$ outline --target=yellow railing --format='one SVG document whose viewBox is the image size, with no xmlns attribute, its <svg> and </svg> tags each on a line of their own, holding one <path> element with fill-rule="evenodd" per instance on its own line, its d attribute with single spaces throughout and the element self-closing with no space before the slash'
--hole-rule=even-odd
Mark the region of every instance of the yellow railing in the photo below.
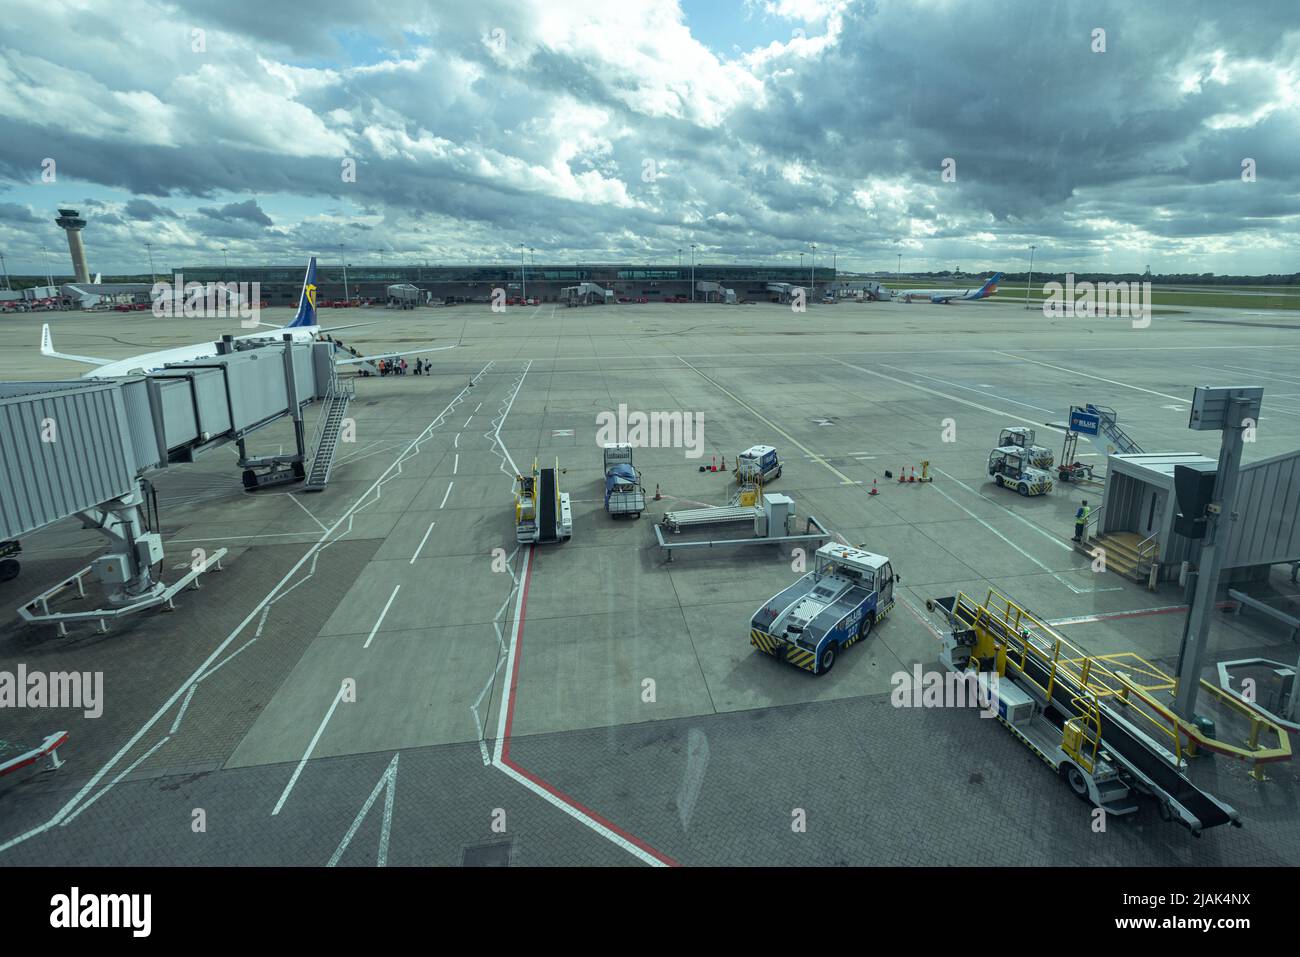
<svg viewBox="0 0 1300 957">
<path fill-rule="evenodd" d="M 1049 702 L 1062 679 L 1070 682 L 1079 692 L 1070 703 L 1077 712 L 1082 705 L 1093 709 L 1098 729 L 1100 699 L 1109 698 L 1143 729 L 1167 746 L 1178 764 L 1185 753 L 1194 755 L 1198 746 L 1255 764 L 1290 759 L 1291 751 L 1287 731 L 1248 704 L 1204 680 L 1202 688 L 1250 722 L 1249 736 L 1242 747 L 1209 737 L 1200 728 L 1175 714 L 1170 705 L 1155 699 L 1153 692 L 1176 692 L 1177 680 L 1133 652 L 1096 656 L 1086 654 L 1037 617 L 992 588 L 982 606 L 963 594 L 957 596 L 956 603 L 965 607 L 980 641 L 975 651 L 983 658 L 991 658 L 1000 677 L 1010 662 L 1022 680 L 1036 687 Z M 1047 675 L 1045 686 L 1026 671 L 1031 661 Z M 1081 711 L 1079 732 L 1093 723 L 1088 712 Z M 1276 742 L 1261 747 L 1262 736 Z"/>
</svg>

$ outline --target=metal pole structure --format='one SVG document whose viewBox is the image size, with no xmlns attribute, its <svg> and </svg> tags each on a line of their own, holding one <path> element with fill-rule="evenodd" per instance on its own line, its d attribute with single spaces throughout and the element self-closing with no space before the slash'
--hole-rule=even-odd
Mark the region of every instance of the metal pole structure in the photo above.
<svg viewBox="0 0 1300 957">
<path fill-rule="evenodd" d="M 224 271 L 228 271 L 228 254 L 227 247 L 221 247 L 223 254 Z"/>
<path fill-rule="evenodd" d="M 5 266 L 3 253 L 0 253 L 0 272 L 3 272 L 6 290 L 11 290 L 10 280 Z"/>
<path fill-rule="evenodd" d="M 1206 530 L 1197 563 L 1194 597 L 1188 615 L 1177 671 L 1177 688 L 1173 710 L 1185 720 L 1190 721 L 1195 717 L 1195 707 L 1217 590 L 1223 551 L 1228 543 L 1231 526 L 1224 523 L 1237 520 L 1233 509 L 1243 443 L 1243 431 L 1249 421 L 1258 421 L 1259 398 L 1239 395 L 1229 395 L 1222 424 L 1221 445 L 1212 500 L 1206 511 Z"/>
<path fill-rule="evenodd" d="M 152 242 L 146 242 L 145 244 L 148 254 L 151 272 L 151 282 L 156 284 L 156 276 L 153 259 L 152 258 Z"/>
<path fill-rule="evenodd" d="M 49 267 L 47 251 L 47 247 L 43 245 L 41 248 L 47 276 L 47 286 L 52 288 L 53 284 L 52 275 Z"/>
<path fill-rule="evenodd" d="M 693 242 L 690 246 L 692 252 L 691 275 L 691 300 L 693 304 L 696 300 L 695 267 L 696 250 L 697 246 Z"/>
<path fill-rule="evenodd" d="M 812 252 L 810 262 L 810 296 L 815 296 L 815 257 L 817 248 L 816 243 L 811 243 L 811 248 Z"/>
<path fill-rule="evenodd" d="M 527 264 L 524 255 L 526 246 L 521 242 L 519 245 L 521 252 L 521 271 L 522 293 L 522 297 L 526 303 L 527 298 L 526 291 L 526 268 Z"/>
<path fill-rule="evenodd" d="M 348 287 L 346 253 L 344 244 L 340 244 L 341 258 L 341 262 L 343 269 L 344 288 L 345 296 L 345 301 L 350 299 Z"/>
<path fill-rule="evenodd" d="M 1029 298 L 1032 287 L 1033 265 L 1034 253 L 1036 246 L 1031 244 L 1029 248 L 1031 253 L 1029 268 L 1029 278 L 1027 283 L 1025 299 L 1025 309 L 1030 309 Z"/>
<path fill-rule="evenodd" d="M 898 255 L 898 267 L 896 271 L 896 282 L 900 279 L 901 275 L 901 252 Z"/>
</svg>

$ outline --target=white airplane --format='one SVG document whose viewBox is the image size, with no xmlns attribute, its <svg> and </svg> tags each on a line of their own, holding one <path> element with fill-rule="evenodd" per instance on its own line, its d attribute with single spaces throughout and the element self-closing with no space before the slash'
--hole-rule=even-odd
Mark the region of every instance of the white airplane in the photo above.
<svg viewBox="0 0 1300 957">
<path fill-rule="evenodd" d="M 997 284 L 1003 276 L 1003 272 L 997 272 L 981 286 L 976 288 L 941 290 L 920 290 L 916 289 L 898 290 L 894 292 L 894 297 L 909 303 L 916 299 L 928 299 L 931 303 L 944 304 L 953 301 L 972 301 L 991 297 L 997 293 Z"/>
<path fill-rule="evenodd" d="M 114 360 L 63 353 L 54 349 L 49 324 L 43 324 L 40 351 L 43 356 L 90 364 L 97 367 L 84 374 L 82 378 L 99 379 L 142 374 L 159 370 L 168 364 L 213 357 L 219 353 L 218 342 L 212 341 L 142 354 L 120 360 Z M 368 322 L 322 328 L 318 325 L 316 303 L 316 258 L 312 256 L 306 271 L 297 314 L 292 322 L 282 327 L 274 327 L 275 333 L 258 333 L 235 337 L 236 342 L 254 341 L 281 342 L 284 332 L 291 334 L 295 343 L 314 341 L 322 333 L 376 324 Z M 406 355 L 419 354 L 456 348 L 455 344 L 447 346 L 335 359 L 336 366 L 358 365 Z"/>
</svg>

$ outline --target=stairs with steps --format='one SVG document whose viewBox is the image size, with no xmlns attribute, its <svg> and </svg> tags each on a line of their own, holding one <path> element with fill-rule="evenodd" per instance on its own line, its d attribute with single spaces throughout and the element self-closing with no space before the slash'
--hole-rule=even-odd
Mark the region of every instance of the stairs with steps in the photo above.
<svg viewBox="0 0 1300 957">
<path fill-rule="evenodd" d="M 1155 551 L 1145 555 L 1139 553 L 1138 548 L 1144 540 L 1140 534 L 1129 532 L 1110 532 L 1091 538 L 1086 545 L 1074 542 L 1073 549 L 1092 558 L 1096 548 L 1104 548 L 1106 569 L 1139 583 L 1147 583 L 1152 559 L 1158 557 Z"/>
<path fill-rule="evenodd" d="M 1110 441 L 1120 454 L 1139 454 L 1144 450 L 1122 429 L 1117 425 L 1117 414 L 1114 409 L 1088 403 L 1085 408 L 1089 412 L 1095 414 L 1100 418 L 1100 430 Z"/>
<path fill-rule="evenodd" d="M 349 381 L 331 387 L 325 398 L 326 407 L 324 412 L 317 446 L 306 482 L 303 487 L 303 492 L 320 492 L 326 487 L 336 452 L 339 435 L 349 402 L 355 397 L 355 386 Z"/>
</svg>

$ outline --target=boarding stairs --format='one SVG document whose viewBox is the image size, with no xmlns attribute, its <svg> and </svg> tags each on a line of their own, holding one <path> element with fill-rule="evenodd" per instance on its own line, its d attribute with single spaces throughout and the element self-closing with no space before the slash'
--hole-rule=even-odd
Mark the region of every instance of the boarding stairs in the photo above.
<svg viewBox="0 0 1300 957">
<path fill-rule="evenodd" d="M 1086 411 L 1098 416 L 1100 430 L 1120 454 L 1138 454 L 1144 451 L 1117 423 L 1117 415 L 1114 409 L 1098 406 L 1090 403 L 1085 406 Z"/>
<path fill-rule="evenodd" d="M 355 385 L 352 379 L 343 380 L 335 376 L 328 389 L 323 401 L 324 411 L 318 425 L 318 436 L 310 472 L 303 488 L 304 492 L 318 492 L 324 490 L 328 481 L 336 453 L 339 437 L 348 407 L 355 394 Z"/>
</svg>

